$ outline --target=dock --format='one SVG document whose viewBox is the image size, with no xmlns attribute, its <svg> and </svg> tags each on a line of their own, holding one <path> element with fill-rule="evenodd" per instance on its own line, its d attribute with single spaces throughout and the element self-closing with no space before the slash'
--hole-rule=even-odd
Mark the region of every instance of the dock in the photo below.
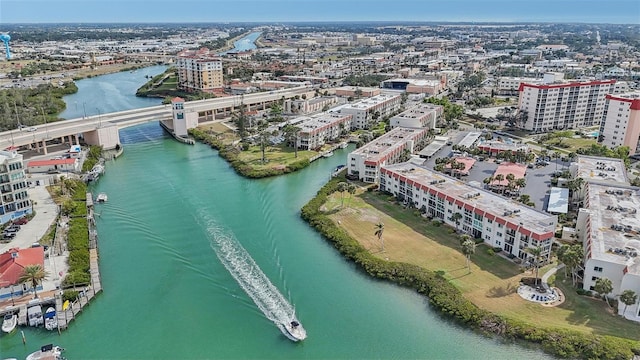
<svg viewBox="0 0 640 360">
<path fill-rule="evenodd" d="M 56 313 L 59 332 L 67 329 L 70 323 L 75 319 L 77 315 L 81 313 L 84 307 L 88 305 L 93 298 L 102 291 L 101 279 L 99 269 L 99 257 L 97 244 L 98 242 L 98 236 L 95 224 L 95 217 L 93 198 L 91 193 L 86 194 L 87 217 L 89 241 L 90 269 L 90 286 L 81 288 L 75 302 L 70 302 L 67 308 L 63 309 L 64 303 L 60 292 L 55 298 L 56 302 Z"/>
</svg>

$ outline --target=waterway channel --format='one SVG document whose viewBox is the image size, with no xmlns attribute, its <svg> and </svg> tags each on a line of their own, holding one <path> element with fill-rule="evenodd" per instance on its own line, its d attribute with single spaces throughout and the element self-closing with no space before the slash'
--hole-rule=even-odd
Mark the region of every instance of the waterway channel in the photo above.
<svg viewBox="0 0 640 360">
<path fill-rule="evenodd" d="M 0 336 L 0 357 L 23 358 L 43 344 L 54 343 L 65 347 L 67 359 L 302 359 L 521 359 L 548 359 L 540 351 L 482 336 L 441 317 L 430 308 L 427 300 L 413 291 L 369 278 L 344 259 L 319 235 L 299 218 L 299 210 L 328 179 L 332 169 L 344 162 L 351 148 L 335 151 L 333 157 L 321 159 L 302 171 L 272 179 L 250 180 L 239 177 L 215 151 L 201 144 L 190 146 L 178 143 L 163 132 L 156 122 L 121 130 L 121 141 L 126 152 L 118 160 L 107 162 L 107 172 L 91 190 L 108 194 L 109 202 L 97 205 L 101 275 L 104 292 L 60 335 L 40 329 L 25 329 L 27 345 L 23 345 L 20 334 Z M 309 337 L 302 343 L 292 343 L 267 319 L 216 256 L 215 247 L 221 236 L 227 241 L 237 241 L 296 310 L 296 314 L 305 327 Z M 140 106 L 128 84 L 129 75 L 121 73 L 79 81 L 79 92 L 67 101 L 96 105 L 105 112 Z M 121 96 L 124 102 L 93 101 Z M 135 88 L 146 81 L 143 74 Z M 165 69 L 149 70 L 155 75 Z"/>
</svg>

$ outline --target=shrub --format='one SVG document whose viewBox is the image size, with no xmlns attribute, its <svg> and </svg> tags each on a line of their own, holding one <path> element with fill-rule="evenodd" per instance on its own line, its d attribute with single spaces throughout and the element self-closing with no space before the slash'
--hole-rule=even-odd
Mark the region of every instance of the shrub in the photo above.
<svg viewBox="0 0 640 360">
<path fill-rule="evenodd" d="M 68 301 L 72 302 L 76 300 L 79 292 L 74 290 L 64 290 L 62 297 L 62 301 Z"/>
<path fill-rule="evenodd" d="M 488 250 L 486 251 L 489 256 L 494 256 L 495 254 L 494 250 L 492 248 L 488 248 L 490 249 L 486 249 Z"/>
</svg>

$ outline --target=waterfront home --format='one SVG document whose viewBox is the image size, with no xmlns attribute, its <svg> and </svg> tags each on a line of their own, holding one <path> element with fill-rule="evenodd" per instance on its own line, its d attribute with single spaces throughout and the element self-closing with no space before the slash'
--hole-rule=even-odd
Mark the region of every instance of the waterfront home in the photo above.
<svg viewBox="0 0 640 360">
<path fill-rule="evenodd" d="M 18 296 L 33 290 L 32 284 L 28 282 L 24 283 L 19 283 L 20 276 L 23 272 L 25 267 L 32 265 L 40 265 L 44 269 L 44 247 L 40 246 L 24 249 L 12 248 L 0 255 L 0 300 L 4 300 L 9 299 L 13 296 Z M 42 291 L 42 285 L 38 285 L 37 289 Z"/>
</svg>

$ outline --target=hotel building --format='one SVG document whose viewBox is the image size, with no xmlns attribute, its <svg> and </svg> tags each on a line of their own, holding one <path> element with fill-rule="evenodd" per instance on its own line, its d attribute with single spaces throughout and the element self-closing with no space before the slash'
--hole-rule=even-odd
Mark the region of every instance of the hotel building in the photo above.
<svg viewBox="0 0 640 360">
<path fill-rule="evenodd" d="M 623 94 L 611 95 L 607 95 L 603 120 L 600 126 L 600 135 L 599 140 L 600 144 L 613 148 L 620 146 L 627 146 L 630 148 L 629 155 L 640 153 L 640 92 L 632 92 Z"/>
<path fill-rule="evenodd" d="M 27 191 L 27 187 L 25 173 L 23 165 L 23 156 L 15 151 L 0 151 L 0 190 L 1 194 L 0 213 L 0 223 L 3 224 L 27 214 L 32 213 L 32 208 Z"/>
<path fill-rule="evenodd" d="M 590 126 L 600 125 L 604 114 L 605 102 L 606 95 L 613 92 L 615 80 L 580 82 L 556 84 L 535 84 L 521 83 L 519 89 L 519 101 L 518 108 L 527 114 L 527 119 L 523 125 L 524 129 L 536 132 L 544 132 L 567 129 L 577 129 Z"/>
<path fill-rule="evenodd" d="M 332 113 L 322 113 L 309 117 L 301 117 L 301 119 L 307 119 L 296 126 L 301 129 L 298 134 L 297 146 L 299 149 L 310 150 L 319 148 L 327 142 L 339 138 L 343 131 L 348 131 L 351 126 L 352 115 Z"/>
<path fill-rule="evenodd" d="M 549 258 L 557 220 L 556 216 L 541 212 L 517 202 L 484 190 L 470 186 L 465 183 L 439 173 L 416 166 L 407 162 L 399 164 L 383 166 L 380 171 L 380 190 L 394 195 L 402 201 L 408 201 L 431 217 L 438 219 L 476 238 L 481 239 L 490 246 L 500 248 L 515 257 L 524 260 L 530 256 L 526 249 L 539 247 L 543 248 L 542 256 Z M 451 219 L 454 213 L 459 213 L 463 216 L 458 225 Z"/>
<path fill-rule="evenodd" d="M 431 129 L 435 129 L 438 120 L 441 119 L 443 112 L 443 107 L 439 105 L 435 105 L 426 103 L 422 103 L 395 116 L 390 119 L 390 124 L 391 128 L 400 127 L 427 128 Z"/>
<path fill-rule="evenodd" d="M 186 50 L 182 51 L 177 54 L 176 65 L 178 76 L 178 87 L 187 91 L 194 91 L 212 92 L 223 88 L 223 69 L 222 60 L 206 48 L 196 50 Z"/>
<path fill-rule="evenodd" d="M 366 99 L 362 100 L 352 104 L 348 104 L 329 110 L 332 112 L 339 112 L 343 114 L 349 114 L 353 116 L 352 129 L 367 129 L 374 125 L 374 122 L 383 118 L 391 115 L 400 109 L 401 105 L 401 95 L 392 95 L 382 94 Z M 376 120 L 373 119 L 377 116 Z"/>
<path fill-rule="evenodd" d="M 352 152 L 348 156 L 348 175 L 356 176 L 362 181 L 370 183 L 376 183 L 379 179 L 381 166 L 386 165 L 395 164 L 401 160 L 407 149 L 410 154 L 417 150 L 417 144 L 421 143 L 428 135 L 428 128 L 405 128 L 397 127 Z"/>
</svg>

